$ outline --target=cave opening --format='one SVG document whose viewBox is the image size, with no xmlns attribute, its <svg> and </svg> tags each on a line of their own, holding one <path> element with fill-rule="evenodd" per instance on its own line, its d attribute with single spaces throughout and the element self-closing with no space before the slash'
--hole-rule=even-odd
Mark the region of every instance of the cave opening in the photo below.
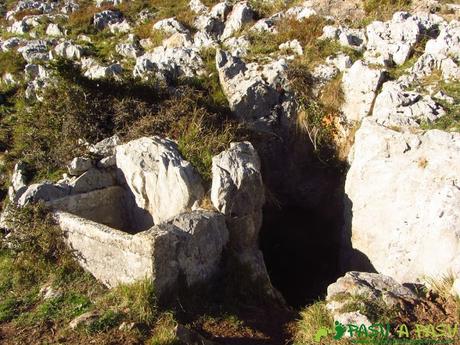
<svg viewBox="0 0 460 345">
<path fill-rule="evenodd" d="M 314 209 L 303 208 L 296 205 L 286 204 L 279 207 L 266 207 L 264 211 L 264 223 L 262 228 L 260 245 L 272 283 L 281 293 L 289 305 L 296 308 L 302 307 L 324 297 L 329 284 L 334 283 L 341 274 L 340 267 L 340 226 L 336 218 Z"/>
<path fill-rule="evenodd" d="M 260 235 L 260 246 L 272 284 L 278 289 L 290 306 L 300 308 L 325 297 L 329 285 L 337 280 L 343 273 L 342 252 L 344 244 L 344 185 L 346 165 L 329 165 L 319 160 L 308 142 L 296 140 L 289 141 L 276 139 L 269 141 L 265 140 L 264 146 L 259 146 L 262 166 L 262 173 L 267 192 L 267 200 L 263 214 L 263 223 Z"/>
</svg>

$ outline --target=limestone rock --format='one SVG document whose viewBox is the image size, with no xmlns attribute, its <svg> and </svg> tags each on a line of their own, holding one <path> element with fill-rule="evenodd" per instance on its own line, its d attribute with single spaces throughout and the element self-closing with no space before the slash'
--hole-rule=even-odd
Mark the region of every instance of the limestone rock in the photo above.
<svg viewBox="0 0 460 345">
<path fill-rule="evenodd" d="M 137 58 L 141 53 L 142 52 L 139 46 L 135 44 L 129 43 L 121 43 L 116 45 L 116 52 L 121 55 L 128 58 Z"/>
<path fill-rule="evenodd" d="M 39 183 L 30 185 L 18 199 L 18 206 L 24 206 L 30 203 L 34 203 L 40 201 L 49 201 L 61 198 L 65 196 L 70 194 L 71 189 L 68 185 L 63 185 L 53 184 L 49 182 Z"/>
<path fill-rule="evenodd" d="M 327 292 L 327 300 L 329 301 L 334 300 L 334 297 L 340 297 L 345 295 L 352 296 L 360 296 L 370 300 L 381 298 L 390 308 L 398 303 L 398 300 L 413 301 L 419 299 L 413 291 L 399 283 L 391 277 L 375 273 L 358 272 L 353 271 L 349 272 L 328 287 Z"/>
<path fill-rule="evenodd" d="M 16 37 L 11 37 L 3 42 L 1 46 L 2 51 L 8 51 L 12 49 L 16 48 L 22 44 L 23 44 L 24 41 L 20 38 Z"/>
<path fill-rule="evenodd" d="M 223 249 L 228 239 L 228 232 L 225 226 L 224 217 L 215 212 L 198 211 L 179 215 L 165 223 L 156 226 L 146 231 L 131 235 L 85 219 L 63 212 L 56 212 L 56 219 L 66 235 L 66 241 L 78 253 L 77 258 L 82 266 L 109 287 L 114 287 L 122 283 L 132 283 L 140 279 L 149 279 L 154 283 L 156 296 L 160 302 L 172 297 L 181 288 L 188 288 L 200 283 L 204 283 L 213 278 L 218 271 Z M 185 282 L 185 286 L 180 285 Z"/>
<path fill-rule="evenodd" d="M 199 14 L 208 13 L 209 11 L 209 9 L 199 0 L 190 0 L 189 5 L 190 9 L 195 13 Z"/>
<path fill-rule="evenodd" d="M 23 35 L 30 31 L 31 28 L 30 27 L 24 20 L 14 22 L 9 28 L 8 26 L 8 32 L 15 34 L 22 35 Z"/>
<path fill-rule="evenodd" d="M 232 11 L 229 15 L 225 24 L 225 27 L 221 38 L 224 40 L 230 37 L 242 28 L 246 23 L 250 22 L 253 18 L 254 14 L 252 10 L 248 5 L 247 2 L 239 2 L 233 7 Z"/>
<path fill-rule="evenodd" d="M 257 153 L 251 143 L 247 142 L 232 143 L 229 150 L 223 152 L 213 158 L 213 176 L 211 192 L 211 199 L 214 207 L 224 214 L 236 218 L 252 218 L 253 227 L 249 233 L 235 234 L 231 234 L 237 247 L 251 245 L 257 243 L 258 231 L 261 225 L 261 209 L 265 201 L 264 188 L 260 172 L 260 161 Z"/>
<path fill-rule="evenodd" d="M 112 171 L 105 171 L 94 168 L 90 168 L 90 169 L 82 174 L 76 179 L 69 184 L 72 188 L 72 194 L 76 194 L 85 193 L 95 190 L 104 188 L 118 184 L 117 183 L 117 178 L 116 174 Z"/>
<path fill-rule="evenodd" d="M 112 22 L 108 24 L 108 27 L 110 32 L 115 34 L 118 33 L 126 33 L 130 32 L 132 28 L 128 21 L 125 18 L 124 20 L 117 22 Z"/>
<path fill-rule="evenodd" d="M 384 23 L 377 21 L 370 24 L 366 29 L 368 40 L 366 48 L 375 55 L 388 56 L 390 60 L 399 65 L 403 64 L 410 56 L 415 45 L 422 39 L 423 35 L 428 34 L 437 23 L 429 20 L 431 18 L 421 18 L 417 16 L 413 16 L 406 12 L 398 12 L 393 15 L 392 20 Z"/>
<path fill-rule="evenodd" d="M 383 84 L 382 92 L 376 98 L 373 112 L 373 116 L 377 122 L 386 126 L 419 127 L 422 122 L 431 122 L 446 114 L 444 110 L 440 105 L 436 104 L 430 96 L 423 96 L 418 93 L 404 90 L 400 84 L 393 82 L 388 82 Z"/>
<path fill-rule="evenodd" d="M 258 155 L 251 143 L 247 142 L 231 143 L 230 149 L 221 153 L 213 158 L 212 171 L 213 175 L 211 193 L 211 200 L 215 208 L 225 215 L 230 236 L 229 245 L 241 265 L 247 269 L 250 274 L 250 279 L 258 284 L 265 290 L 267 295 L 279 301 L 283 299 L 271 284 L 262 254 L 258 248 L 258 241 L 259 233 L 262 223 L 262 208 L 265 202 L 265 193 L 260 171 L 260 163 Z"/>
<path fill-rule="evenodd" d="M 53 23 L 50 23 L 47 28 L 46 31 L 46 35 L 51 36 L 59 37 L 64 35 L 64 34 L 58 25 Z"/>
<path fill-rule="evenodd" d="M 82 174 L 88 170 L 93 166 L 92 160 L 88 158 L 84 157 L 75 157 L 70 163 L 68 167 L 69 174 L 74 176 L 78 176 Z"/>
<path fill-rule="evenodd" d="M 191 37 L 189 34 L 176 33 L 167 38 L 163 40 L 162 45 L 164 47 L 168 49 L 183 48 L 188 48 L 192 46 L 193 44 Z"/>
<path fill-rule="evenodd" d="M 108 78 L 119 79 L 121 74 L 123 70 L 119 63 L 113 63 L 107 66 L 100 65 L 94 61 L 92 61 L 88 64 L 84 74 L 85 76 L 91 79 L 104 79 Z"/>
<path fill-rule="evenodd" d="M 232 56 L 237 57 L 244 57 L 247 53 L 250 47 L 250 42 L 247 36 L 243 35 L 239 37 L 231 37 L 224 41 L 224 45 L 226 49 Z"/>
<path fill-rule="evenodd" d="M 351 324 L 356 325 L 365 324 L 368 328 L 373 322 L 380 321 L 374 319 L 375 315 L 367 315 L 364 311 L 371 310 L 376 305 L 384 305 L 389 309 L 400 311 L 413 304 L 419 300 L 416 294 L 406 287 L 400 284 L 390 277 L 374 273 L 356 272 L 347 272 L 344 277 L 339 278 L 336 283 L 331 284 L 327 289 L 326 306 L 333 316 L 335 321 L 340 323 L 346 327 Z M 345 337 L 350 336 L 354 330 L 348 329 Z"/>
<path fill-rule="evenodd" d="M 93 18 L 93 24 L 98 30 L 102 30 L 109 26 L 109 24 L 113 24 L 117 23 L 122 22 L 122 15 L 119 11 L 107 10 L 95 14 Z"/>
<path fill-rule="evenodd" d="M 227 1 L 223 1 L 213 6 L 210 13 L 212 17 L 218 18 L 223 21 L 224 21 L 230 12 L 231 11 L 231 7 Z"/>
<path fill-rule="evenodd" d="M 296 40 L 289 41 L 282 44 L 279 47 L 280 50 L 286 50 L 291 51 L 297 55 L 303 55 L 303 49 L 299 41 L 295 39 Z"/>
<path fill-rule="evenodd" d="M 118 135 L 113 136 L 105 139 L 93 145 L 89 145 L 88 151 L 96 155 L 103 157 L 115 155 L 116 150 L 116 146 L 120 145 L 121 141 Z"/>
<path fill-rule="evenodd" d="M 452 271 L 455 277 L 460 276 L 460 253 L 458 249 L 460 217 L 457 211 L 460 206 L 460 190 L 458 186 L 460 166 L 460 134 L 431 130 L 419 134 L 403 131 L 399 132 L 379 125 L 370 118 L 364 120 L 355 137 L 354 149 L 349 158 L 351 165 L 346 178 L 345 191 L 347 199 L 345 212 L 351 233 L 352 248 L 364 253 L 378 272 L 392 277 L 401 282 L 414 282 L 423 277 L 441 277 Z"/>
<path fill-rule="evenodd" d="M 196 49 L 190 48 L 169 48 L 161 46 L 137 58 L 135 67 L 133 72 L 134 76 L 145 78 L 152 74 L 158 78 L 169 81 L 178 78 L 179 76 L 194 77 L 203 73 L 203 61 Z"/>
<path fill-rule="evenodd" d="M 160 223 L 188 209 L 203 196 L 204 192 L 200 177 L 191 164 L 183 159 L 179 153 L 176 144 L 172 141 L 155 137 L 148 138 L 144 137 L 116 147 L 116 157 L 117 165 L 130 189 L 134 195 L 137 206 L 149 212 L 156 223 Z"/>
<path fill-rule="evenodd" d="M 23 162 L 19 162 L 15 164 L 11 180 L 11 184 L 8 190 L 9 198 L 14 204 L 26 189 L 27 185 L 26 171 L 26 167 Z"/>
<path fill-rule="evenodd" d="M 83 54 L 83 49 L 81 46 L 73 44 L 71 41 L 65 41 L 63 42 L 58 44 L 54 49 L 57 55 L 67 59 L 74 60 L 80 60 Z"/>
<path fill-rule="evenodd" d="M 378 89 L 381 85 L 384 78 L 384 74 L 382 70 L 373 69 L 366 65 L 359 59 L 351 68 L 345 71 L 342 81 L 342 85 L 344 96 L 344 103 L 342 107 L 343 112 L 348 121 L 358 121 L 369 115 L 374 100 Z"/>
<path fill-rule="evenodd" d="M 160 30 L 170 34 L 183 33 L 188 33 L 188 31 L 185 27 L 184 25 L 179 22 L 174 18 L 168 18 L 159 21 L 154 24 L 153 27 L 156 30 Z"/>
<path fill-rule="evenodd" d="M 50 59 L 49 55 L 49 51 L 47 42 L 43 40 L 38 40 L 34 41 L 30 41 L 24 46 L 17 50 L 22 54 L 24 59 L 28 62 L 31 63 L 39 61 L 47 61 Z"/>
<path fill-rule="evenodd" d="M 102 169 L 116 166 L 116 157 L 115 155 L 111 155 L 102 159 L 98 162 L 97 163 L 97 167 Z"/>
<path fill-rule="evenodd" d="M 277 83 L 282 84 L 283 74 L 287 65 L 284 60 L 277 61 L 272 64 L 263 67 L 255 63 L 248 64 L 224 51 L 218 51 L 216 55 L 216 61 L 220 82 L 227 98 L 231 109 L 239 119 L 247 123 L 261 123 L 279 120 L 279 115 L 288 115 L 277 112 L 278 106 L 281 106 L 284 100 L 283 95 L 276 88 Z"/>
<path fill-rule="evenodd" d="M 296 6 L 289 9 L 285 13 L 287 17 L 293 17 L 297 20 L 301 20 L 306 19 L 312 16 L 317 15 L 317 13 L 314 9 L 309 6 Z"/>
<path fill-rule="evenodd" d="M 343 72 L 349 68 L 352 67 L 352 62 L 351 58 L 347 55 L 342 53 L 338 53 L 338 54 L 334 56 L 330 56 L 326 58 L 326 63 L 334 66 L 341 72 Z"/>
</svg>

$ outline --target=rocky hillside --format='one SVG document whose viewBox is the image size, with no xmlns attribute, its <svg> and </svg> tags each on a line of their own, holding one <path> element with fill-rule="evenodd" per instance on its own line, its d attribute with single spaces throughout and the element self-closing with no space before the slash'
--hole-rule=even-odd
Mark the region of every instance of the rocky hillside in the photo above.
<svg viewBox="0 0 460 345">
<path fill-rule="evenodd" d="M 250 0 L 246 1 L 182 0 L 7 0 L 0 4 L 0 344 L 314 344 L 346 344 L 392 340 L 459 343 L 455 329 L 460 316 L 460 3 L 455 0 Z"/>
</svg>

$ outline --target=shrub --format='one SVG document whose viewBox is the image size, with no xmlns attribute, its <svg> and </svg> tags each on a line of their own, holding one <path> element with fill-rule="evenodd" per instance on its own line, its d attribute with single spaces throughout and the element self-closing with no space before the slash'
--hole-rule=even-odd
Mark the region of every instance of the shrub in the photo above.
<svg viewBox="0 0 460 345">
<path fill-rule="evenodd" d="M 288 70 L 288 78 L 290 82 L 290 88 L 295 94 L 300 107 L 300 110 L 297 116 L 297 128 L 303 133 L 307 134 L 319 159 L 328 164 L 335 164 L 338 154 L 334 140 L 336 131 L 334 119 L 339 113 L 339 108 L 342 102 L 341 79 L 337 78 L 326 85 L 320 98 L 314 97 L 312 90 L 312 78 L 308 71 L 301 65 L 291 65 Z"/>
<path fill-rule="evenodd" d="M 0 77 L 6 73 L 10 73 L 15 74 L 23 71 L 26 64 L 25 60 L 23 59 L 22 55 L 14 51 L 4 51 L 0 53 Z"/>
</svg>

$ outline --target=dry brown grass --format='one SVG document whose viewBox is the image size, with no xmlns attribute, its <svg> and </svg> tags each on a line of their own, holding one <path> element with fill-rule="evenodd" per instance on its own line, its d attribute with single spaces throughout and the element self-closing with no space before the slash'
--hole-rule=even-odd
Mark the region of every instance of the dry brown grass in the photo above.
<svg viewBox="0 0 460 345">
<path fill-rule="evenodd" d="M 318 39 L 322 34 L 323 28 L 326 24 L 326 20 L 320 16 L 312 16 L 301 21 L 299 21 L 293 18 L 287 18 L 280 21 L 277 25 L 279 33 L 277 36 L 277 39 L 280 43 L 295 39 L 296 39 L 300 42 L 302 46 L 311 46 L 316 44 Z"/>
<path fill-rule="evenodd" d="M 327 83 L 321 90 L 320 100 L 325 107 L 331 112 L 339 112 L 340 109 L 344 101 L 344 96 L 342 88 L 342 81 L 341 74 L 335 78 Z"/>
<path fill-rule="evenodd" d="M 21 20 L 25 17 L 27 16 L 38 15 L 42 14 L 42 11 L 41 11 L 37 9 L 26 9 L 16 13 L 14 16 L 16 20 Z"/>
</svg>

